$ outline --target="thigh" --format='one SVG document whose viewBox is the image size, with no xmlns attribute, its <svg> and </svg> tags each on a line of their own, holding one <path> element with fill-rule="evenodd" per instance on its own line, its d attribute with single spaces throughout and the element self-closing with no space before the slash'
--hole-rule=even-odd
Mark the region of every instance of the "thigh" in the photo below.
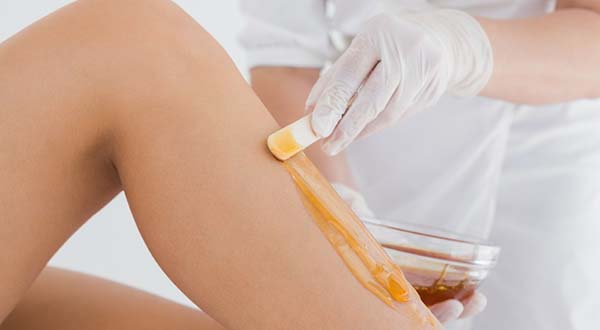
<svg viewBox="0 0 600 330">
<path fill-rule="evenodd" d="M 114 282 L 83 274 L 54 268 L 47 268 L 41 274 L 21 301 L 0 327 L 0 330 L 26 330 L 33 329 L 60 330 L 92 330 L 131 329 L 160 330 L 164 329 L 181 330 L 220 330 L 224 328 L 201 312 L 158 297 Z"/>
<path fill-rule="evenodd" d="M 95 98 L 87 97 L 95 87 L 84 66 L 77 58 L 82 56 L 70 44 L 76 44 L 77 39 L 68 23 L 61 19 L 59 13 L 43 20 L 0 45 L 0 252 L 0 321 L 4 318 L 42 269 L 53 254 L 80 225 L 114 196 L 121 188 L 112 165 L 108 160 L 107 137 L 103 135 L 105 122 L 100 111 L 95 111 Z"/>
</svg>

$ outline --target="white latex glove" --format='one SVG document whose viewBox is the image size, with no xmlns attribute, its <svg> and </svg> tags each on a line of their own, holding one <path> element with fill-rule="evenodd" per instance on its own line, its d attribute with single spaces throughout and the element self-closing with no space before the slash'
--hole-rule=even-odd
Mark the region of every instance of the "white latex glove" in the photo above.
<svg viewBox="0 0 600 330">
<path fill-rule="evenodd" d="M 308 110 L 314 107 L 311 122 L 315 134 L 327 138 L 323 146 L 325 152 L 332 155 L 340 152 L 362 133 L 368 133 L 390 125 L 407 113 L 415 112 L 434 105 L 445 92 L 466 96 L 474 96 L 487 84 L 492 72 L 492 51 L 488 38 L 476 19 L 461 11 L 443 9 L 423 12 L 403 13 L 394 15 L 382 14 L 371 18 L 356 36 L 349 47 L 334 64 L 317 82 L 308 97 L 306 105 Z"/>
<path fill-rule="evenodd" d="M 453 299 L 447 300 L 431 306 L 429 307 L 432 312 L 441 323 L 445 323 L 459 319 L 471 317 L 483 311 L 487 304 L 487 298 L 482 294 L 476 291 L 470 296 L 461 301 Z"/>
</svg>

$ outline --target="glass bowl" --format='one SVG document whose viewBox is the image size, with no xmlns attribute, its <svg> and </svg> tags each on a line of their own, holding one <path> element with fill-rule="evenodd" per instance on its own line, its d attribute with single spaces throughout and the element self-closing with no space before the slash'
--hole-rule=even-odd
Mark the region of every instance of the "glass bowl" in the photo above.
<svg viewBox="0 0 600 330">
<path fill-rule="evenodd" d="M 448 299 L 461 299 L 470 296 L 487 276 L 496 263 L 500 251 L 499 247 L 445 231 L 421 225 L 391 223 L 370 219 L 363 219 L 364 224 L 393 260 L 401 268 L 409 282 L 414 286 L 424 303 L 429 306 Z"/>
</svg>

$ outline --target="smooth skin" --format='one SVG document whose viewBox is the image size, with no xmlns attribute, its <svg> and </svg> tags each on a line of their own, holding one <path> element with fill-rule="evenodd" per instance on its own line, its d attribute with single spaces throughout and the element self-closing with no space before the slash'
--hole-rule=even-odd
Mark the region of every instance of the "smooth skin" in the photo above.
<svg viewBox="0 0 600 330">
<path fill-rule="evenodd" d="M 40 329 L 85 330 L 141 329 L 148 330 L 189 330 L 193 329 L 224 330 L 224 328 L 206 315 L 194 309 L 176 304 L 148 293 L 96 277 L 51 267 L 47 267 L 40 275 L 16 308 L 0 326 L 0 330 L 36 330 Z"/>
<path fill-rule="evenodd" d="M 58 248 L 95 212 L 124 189 L 136 222 L 149 249 L 167 275 L 198 306 L 227 329 L 239 330 L 268 329 L 420 329 L 413 310 L 404 304 L 395 312 L 359 284 L 327 241 L 304 208 L 290 176 L 266 149 L 265 138 L 279 127 L 216 42 L 175 4 L 166 0 L 82 0 L 58 10 L 0 45 L 0 217 L 0 323 L 11 313 Z"/>
</svg>

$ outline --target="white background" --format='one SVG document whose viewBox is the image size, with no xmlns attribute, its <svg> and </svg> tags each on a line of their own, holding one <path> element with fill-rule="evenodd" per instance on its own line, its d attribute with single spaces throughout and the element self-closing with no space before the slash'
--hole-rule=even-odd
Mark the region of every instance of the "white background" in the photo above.
<svg viewBox="0 0 600 330">
<path fill-rule="evenodd" d="M 192 305 L 189 301 L 168 279 L 158 266 L 146 248 L 136 227 L 123 194 L 121 194 L 97 214 L 72 237 L 55 256 L 51 261 L 51 265 L 72 269 L 100 276 L 143 289 L 182 303 Z M 243 73 L 247 71 L 242 50 L 237 41 L 236 36 L 243 23 L 239 12 L 237 0 L 176 0 L 176 2 L 207 29 L 223 46 Z M 0 41 L 5 40 L 36 20 L 73 1 L 65 0 L 0 0 Z"/>
</svg>

